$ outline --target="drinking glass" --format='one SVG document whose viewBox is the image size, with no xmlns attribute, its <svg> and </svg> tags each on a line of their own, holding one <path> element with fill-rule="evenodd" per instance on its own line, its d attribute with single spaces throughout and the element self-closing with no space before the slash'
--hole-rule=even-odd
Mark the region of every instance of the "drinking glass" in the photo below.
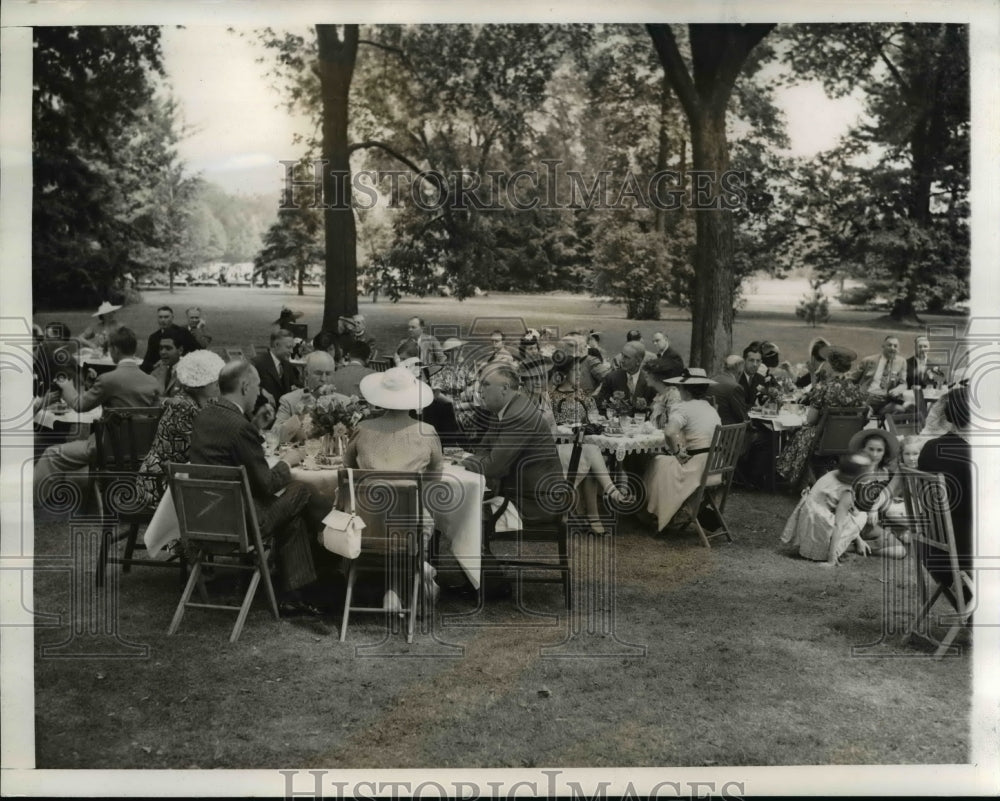
<svg viewBox="0 0 1000 801">
<path fill-rule="evenodd" d="M 264 431 L 264 451 L 266 456 L 273 456 L 277 451 L 279 443 L 279 432 L 272 430 Z"/>
<path fill-rule="evenodd" d="M 304 447 L 306 457 L 314 466 L 316 462 L 316 458 L 322 450 L 322 441 L 318 438 L 314 437 L 305 440 Z"/>
</svg>

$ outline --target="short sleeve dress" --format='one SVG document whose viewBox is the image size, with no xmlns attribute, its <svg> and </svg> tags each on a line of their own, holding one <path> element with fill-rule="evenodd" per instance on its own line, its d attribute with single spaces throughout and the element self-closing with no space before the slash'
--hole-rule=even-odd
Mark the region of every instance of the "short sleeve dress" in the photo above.
<svg viewBox="0 0 1000 801">
<path fill-rule="evenodd" d="M 804 494 L 787 521 L 781 537 L 781 542 L 791 548 L 796 548 L 802 557 L 816 561 L 826 561 L 829 556 L 830 544 L 834 534 L 835 511 L 843 496 L 852 494 L 851 486 L 838 480 L 838 471 L 831 471 L 820 477 L 808 493 Z M 835 555 L 839 557 L 864 527 L 867 520 L 867 514 L 859 510 L 852 504 L 846 519 L 845 529 L 837 533 L 838 544 Z"/>
</svg>

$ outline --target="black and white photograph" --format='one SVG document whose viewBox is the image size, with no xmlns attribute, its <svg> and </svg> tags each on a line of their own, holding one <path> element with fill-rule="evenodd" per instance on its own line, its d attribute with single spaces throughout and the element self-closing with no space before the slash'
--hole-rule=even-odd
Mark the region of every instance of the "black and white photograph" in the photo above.
<svg viewBox="0 0 1000 801">
<path fill-rule="evenodd" d="M 2 549 L 0 553 L 0 757 L 5 796 L 120 796 L 741 798 L 762 795 L 996 795 L 998 758 L 996 481 L 1000 480 L 1000 182 L 1000 7 L 989 3 L 720 3 L 533 4 L 184 2 L 5 3 L 0 16 L 0 384 Z"/>
</svg>

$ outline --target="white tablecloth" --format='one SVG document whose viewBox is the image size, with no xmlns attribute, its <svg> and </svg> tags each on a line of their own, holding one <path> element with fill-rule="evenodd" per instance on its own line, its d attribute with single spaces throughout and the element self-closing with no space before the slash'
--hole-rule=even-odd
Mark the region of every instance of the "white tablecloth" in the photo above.
<svg viewBox="0 0 1000 801">
<path fill-rule="evenodd" d="M 659 452 L 666 448 L 665 436 L 662 430 L 655 429 L 651 431 L 643 431 L 630 434 L 615 436 L 604 434 L 589 434 L 584 436 L 584 443 L 596 446 L 603 452 L 612 453 L 620 463 L 629 454 L 638 453 Z M 555 437 L 558 442 L 566 442 L 571 440 L 572 436 L 571 429 L 564 427 L 558 427 Z"/>
<path fill-rule="evenodd" d="M 805 414 L 796 414 L 785 412 L 780 413 L 776 416 L 766 416 L 757 412 L 750 411 L 749 416 L 750 420 L 760 421 L 768 425 L 776 431 L 780 431 L 798 428 L 805 424 L 806 418 Z"/>
<path fill-rule="evenodd" d="M 425 488 L 425 505 L 449 543 L 453 554 L 474 586 L 478 588 L 480 584 L 482 537 L 481 503 L 485 490 L 484 478 L 459 466 L 446 464 L 440 481 L 429 482 Z M 171 494 L 168 488 L 144 534 L 144 542 L 150 556 L 156 556 L 170 542 L 180 537 L 179 526 Z M 291 472 L 293 480 L 299 480 L 312 486 L 321 494 L 333 501 L 336 495 L 339 469 L 309 470 L 294 468 Z"/>
<path fill-rule="evenodd" d="M 102 417 L 102 407 L 99 406 L 87 412 L 82 412 L 68 411 L 62 415 L 57 415 L 49 408 L 45 408 L 36 413 L 34 420 L 34 424 L 47 428 L 53 428 L 55 421 L 69 425 L 82 424 L 90 424 Z"/>
</svg>

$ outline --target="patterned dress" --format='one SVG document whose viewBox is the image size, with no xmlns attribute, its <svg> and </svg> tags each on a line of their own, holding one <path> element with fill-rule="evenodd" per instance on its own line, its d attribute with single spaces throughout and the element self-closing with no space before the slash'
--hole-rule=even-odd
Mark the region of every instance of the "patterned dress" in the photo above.
<svg viewBox="0 0 1000 801">
<path fill-rule="evenodd" d="M 159 503 L 164 491 L 163 479 L 164 465 L 168 462 L 176 462 L 185 463 L 189 461 L 188 453 L 191 440 L 194 417 L 200 409 L 199 405 L 185 393 L 163 399 L 163 412 L 158 424 L 152 445 L 140 468 L 136 481 L 136 489 L 139 499 L 147 506 L 155 507 Z"/>
<path fill-rule="evenodd" d="M 848 379 L 846 375 L 837 375 L 811 392 L 809 406 L 821 413 L 829 408 L 867 406 L 867 394 L 862 388 Z M 799 481 L 813 449 L 818 431 L 816 425 L 803 425 L 796 433 L 789 445 L 782 451 L 776 462 L 776 469 L 784 478 L 794 485 Z"/>
<path fill-rule="evenodd" d="M 568 391 L 552 388 L 548 393 L 552 411 L 555 421 L 559 425 L 571 425 L 577 423 L 587 423 L 591 413 L 597 413 L 597 406 L 594 398 L 580 387 Z"/>
</svg>

